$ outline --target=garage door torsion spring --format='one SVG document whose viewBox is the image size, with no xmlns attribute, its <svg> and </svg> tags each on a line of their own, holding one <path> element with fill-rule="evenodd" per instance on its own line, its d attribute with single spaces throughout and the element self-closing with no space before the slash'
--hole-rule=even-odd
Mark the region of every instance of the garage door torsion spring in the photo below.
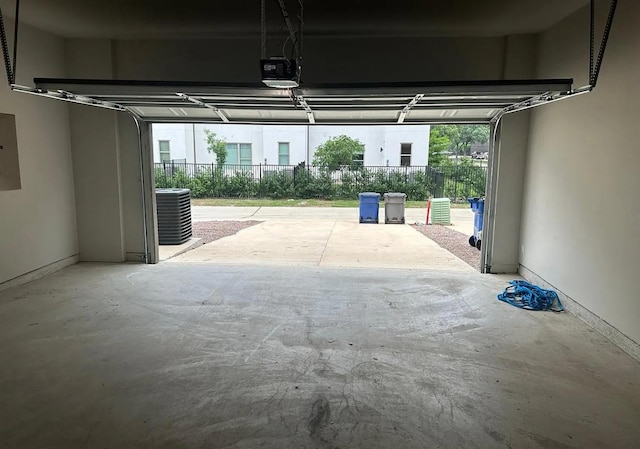
<svg viewBox="0 0 640 449">
<path fill-rule="evenodd" d="M 8 83 L 12 85 L 15 81 L 14 71 L 12 67 L 7 40 L 6 32 L 4 24 L 4 20 L 1 8 L 0 9 L 0 45 L 2 46 L 2 50 L 7 77 Z"/>
</svg>

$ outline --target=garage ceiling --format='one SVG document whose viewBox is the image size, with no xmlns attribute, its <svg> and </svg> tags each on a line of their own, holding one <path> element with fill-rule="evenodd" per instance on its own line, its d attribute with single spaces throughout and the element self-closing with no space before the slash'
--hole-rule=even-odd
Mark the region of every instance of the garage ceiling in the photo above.
<svg viewBox="0 0 640 449">
<path fill-rule="evenodd" d="M 572 92 L 572 80 L 479 81 L 373 84 L 306 85 L 292 90 L 271 89 L 260 85 L 230 85 L 209 83 L 91 80 L 37 79 L 35 89 L 13 86 L 15 90 L 130 112 L 147 121 L 162 122 L 193 122 L 303 124 L 366 124 L 487 123 L 506 110 L 513 110 L 560 97 Z M 349 35 L 366 36 L 479 36 L 483 35 L 500 36 L 517 33 L 536 33 L 587 4 L 588 0 L 483 0 L 448 0 L 376 2 L 353 0 L 304 0 L 304 37 L 318 38 Z M 223 1 L 219 0 L 192 0 L 188 2 L 159 2 L 151 0 L 31 0 L 21 3 L 21 18 L 26 22 L 65 37 L 126 39 L 182 37 L 260 38 L 260 2 L 256 0 Z M 268 25 L 282 34 L 282 19 L 276 1 L 269 1 Z M 0 0 L 0 4 L 11 12 L 16 0 Z M 284 0 L 296 10 L 298 0 Z"/>
<path fill-rule="evenodd" d="M 573 87 L 571 79 L 466 82 L 319 85 L 289 90 L 269 88 L 257 85 L 213 85 L 202 83 L 167 83 L 138 81 L 35 79 L 37 93 L 54 98 L 131 112 L 149 122 L 209 122 L 252 124 L 396 124 L 453 123 L 488 123 L 504 110 L 527 107 L 534 102 L 547 101 L 569 93 Z"/>
<path fill-rule="evenodd" d="M 588 3 L 588 0 L 430 0 L 426 1 L 400 0 L 375 2 L 368 0 L 304 0 L 305 16 L 305 36 L 310 37 L 331 36 L 335 37 L 354 36 L 502 36 L 511 34 L 536 33 L 547 28 Z M 64 37 L 92 38 L 133 39 L 161 37 L 227 38 L 238 37 L 259 37 L 260 23 L 260 0 L 190 0 L 185 2 L 146 0 L 29 0 L 21 3 L 21 16 L 24 21 L 36 27 Z M 281 18 L 276 0 L 268 0 L 268 14 L 273 30 L 277 31 L 281 25 Z M 0 0 L 4 12 L 11 14 L 16 0 Z M 285 0 L 292 10 L 298 5 L 298 0 Z"/>
</svg>

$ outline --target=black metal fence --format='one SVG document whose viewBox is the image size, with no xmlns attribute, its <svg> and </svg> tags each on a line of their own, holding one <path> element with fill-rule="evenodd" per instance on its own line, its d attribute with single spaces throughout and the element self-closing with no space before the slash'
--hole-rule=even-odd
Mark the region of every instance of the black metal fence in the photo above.
<svg viewBox="0 0 640 449">
<path fill-rule="evenodd" d="M 155 179 L 157 188 L 189 188 L 193 198 L 253 198 L 257 197 L 288 198 L 355 199 L 360 192 L 405 192 L 409 200 L 425 200 L 429 197 L 447 197 L 455 201 L 464 201 L 467 197 L 484 195 L 486 180 L 486 168 L 472 164 L 450 165 L 439 167 L 370 166 L 346 167 L 340 170 L 329 172 L 318 167 L 301 165 L 293 166 L 265 165 L 224 165 L 219 167 L 214 164 L 197 164 L 173 161 L 155 164 Z"/>
</svg>

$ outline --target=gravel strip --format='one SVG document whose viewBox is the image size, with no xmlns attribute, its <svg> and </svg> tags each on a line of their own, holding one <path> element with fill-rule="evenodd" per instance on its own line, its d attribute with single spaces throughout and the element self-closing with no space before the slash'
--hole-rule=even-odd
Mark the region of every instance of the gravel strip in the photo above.
<svg viewBox="0 0 640 449">
<path fill-rule="evenodd" d="M 470 246 L 468 241 L 470 236 L 454 230 L 446 226 L 438 225 L 412 225 L 413 228 L 424 235 L 437 243 L 441 247 L 447 250 L 476 269 L 480 269 L 480 251 L 474 247 Z"/>
<path fill-rule="evenodd" d="M 202 238 L 205 244 L 212 242 L 219 239 L 233 235 L 242 230 L 261 223 L 263 221 L 249 220 L 247 221 L 213 221 L 193 222 L 192 227 L 193 237 Z"/>
</svg>

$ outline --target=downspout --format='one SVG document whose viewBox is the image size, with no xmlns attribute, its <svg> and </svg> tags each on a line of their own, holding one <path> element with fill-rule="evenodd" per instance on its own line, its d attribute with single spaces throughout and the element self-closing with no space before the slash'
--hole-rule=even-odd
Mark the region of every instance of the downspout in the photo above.
<svg viewBox="0 0 640 449">
<path fill-rule="evenodd" d="M 308 123 L 306 126 L 306 166 L 309 167 L 310 163 L 310 134 L 310 129 Z"/>
<path fill-rule="evenodd" d="M 193 143 L 192 141 L 193 147 L 193 155 L 194 165 L 197 164 L 196 142 L 196 136 L 195 127 L 195 123 L 192 123 L 192 131 Z"/>
</svg>

